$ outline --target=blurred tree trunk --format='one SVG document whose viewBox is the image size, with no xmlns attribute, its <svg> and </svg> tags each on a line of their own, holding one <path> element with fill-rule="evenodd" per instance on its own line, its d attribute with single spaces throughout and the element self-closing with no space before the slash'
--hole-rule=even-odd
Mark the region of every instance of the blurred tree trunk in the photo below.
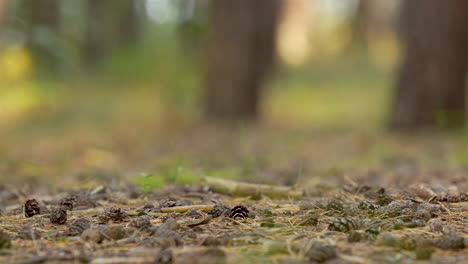
<svg viewBox="0 0 468 264">
<path fill-rule="evenodd" d="M 258 113 L 258 102 L 261 91 L 261 87 L 267 74 L 273 63 L 275 51 L 275 43 L 277 23 L 281 0 L 214 0 L 212 4 L 212 28 L 211 37 L 208 43 L 205 101 L 205 114 L 209 119 L 220 120 L 251 120 L 256 118 Z"/>
<path fill-rule="evenodd" d="M 121 5 L 120 10 L 121 8 L 120 20 L 119 18 L 120 23 L 119 28 L 120 28 L 118 41 L 119 46 L 123 46 L 128 45 L 134 43 L 140 38 L 141 21 L 140 16 L 142 15 L 138 13 L 139 9 L 144 4 L 142 0 L 121 0 Z"/>
<path fill-rule="evenodd" d="M 88 0 L 87 5 L 87 25 L 85 42 L 84 47 L 85 58 L 88 65 L 95 65 L 104 59 L 115 48 L 127 45 L 136 41 L 139 35 L 139 18 L 137 12 L 137 5 L 141 0 Z"/>
<path fill-rule="evenodd" d="M 111 10 L 112 0 L 88 0 L 87 5 L 87 22 L 85 42 L 84 47 L 85 59 L 88 65 L 94 65 L 101 61 L 114 46 L 115 44 L 115 39 L 114 35 L 118 29 L 116 25 L 113 25 L 112 13 Z"/>
<path fill-rule="evenodd" d="M 38 71 L 43 72 L 55 72 L 58 67 L 58 61 L 59 57 L 56 49 L 57 39 L 57 35 L 59 31 L 59 0 L 24 0 L 23 4 L 26 14 L 28 20 L 29 18 L 29 28 L 27 46 L 31 53 L 34 61 L 39 67 Z"/>
<path fill-rule="evenodd" d="M 359 0 L 358 6 L 354 17 L 352 22 L 353 32 L 353 37 L 351 43 L 352 47 L 361 50 L 367 50 L 367 41 L 369 30 L 369 24 L 371 20 L 371 0 Z"/>
<path fill-rule="evenodd" d="M 403 2 L 402 22 L 406 53 L 400 72 L 390 125 L 398 129 L 409 129 L 418 127 L 451 126 L 459 126 L 463 124 L 465 117 L 465 87 L 468 53 L 468 1 L 464 0 L 441 1 L 437 0 L 412 0 Z"/>
<path fill-rule="evenodd" d="M 0 27 L 2 24 L 3 14 L 5 9 L 7 0 L 0 0 Z"/>
</svg>

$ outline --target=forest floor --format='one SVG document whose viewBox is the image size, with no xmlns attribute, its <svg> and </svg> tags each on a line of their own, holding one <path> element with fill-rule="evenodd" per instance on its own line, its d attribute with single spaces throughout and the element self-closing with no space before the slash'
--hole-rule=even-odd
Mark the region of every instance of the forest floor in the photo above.
<svg viewBox="0 0 468 264">
<path fill-rule="evenodd" d="M 359 129 L 295 129 L 272 125 L 231 129 L 207 126 L 185 129 L 175 128 L 161 135 L 156 128 L 126 126 L 91 133 L 77 127 L 57 133 L 34 131 L 8 135 L 11 140 L 2 142 L 0 148 L 4 158 L 0 163 L 0 170 L 4 184 L 0 186 L 1 215 L 0 220 L 0 263 L 7 263 L 327 263 L 467 263 L 468 217 L 468 143 L 463 134 L 447 134 L 439 132 L 410 135 L 391 134 L 385 131 Z"/>
</svg>

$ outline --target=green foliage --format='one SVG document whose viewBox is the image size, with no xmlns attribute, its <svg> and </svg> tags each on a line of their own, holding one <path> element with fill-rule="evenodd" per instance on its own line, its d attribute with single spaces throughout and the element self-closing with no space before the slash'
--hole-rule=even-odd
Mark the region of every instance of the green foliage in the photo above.
<svg viewBox="0 0 468 264">
<path fill-rule="evenodd" d="M 150 190 L 162 188 L 164 186 L 165 182 L 163 178 L 155 176 L 154 174 L 142 173 L 139 175 L 143 178 L 140 179 L 140 183 L 142 194 L 142 198 L 146 198 L 147 196 L 147 192 Z"/>
<path fill-rule="evenodd" d="M 163 171 L 164 178 L 169 182 L 177 184 L 191 184 L 198 183 L 203 175 L 200 173 L 195 172 L 189 168 L 188 167 L 185 160 L 183 159 L 177 159 L 174 163 L 166 168 L 167 169 Z"/>
</svg>

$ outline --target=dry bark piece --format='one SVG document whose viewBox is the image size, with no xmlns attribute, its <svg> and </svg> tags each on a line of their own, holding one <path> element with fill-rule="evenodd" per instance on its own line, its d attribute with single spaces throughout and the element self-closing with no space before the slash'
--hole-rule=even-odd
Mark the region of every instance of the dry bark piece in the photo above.
<svg viewBox="0 0 468 264">
<path fill-rule="evenodd" d="M 11 238 L 7 233 L 2 230 L 0 230 L 0 249 L 11 248 Z"/>
<path fill-rule="evenodd" d="M 194 208 L 203 211 L 209 211 L 213 209 L 214 207 L 214 205 L 207 205 L 199 204 L 197 205 L 192 205 L 178 206 L 163 208 L 160 209 L 162 213 L 169 213 L 173 212 L 182 213 L 186 212 Z"/>
<path fill-rule="evenodd" d="M 249 214 L 249 211 L 246 206 L 242 205 L 237 205 L 232 208 L 230 212 L 230 217 L 234 219 L 238 218 L 243 219 L 247 218 Z"/>
<path fill-rule="evenodd" d="M 115 207 L 111 207 L 106 209 L 99 216 L 99 220 L 104 223 L 106 223 L 110 221 L 111 220 L 114 222 L 120 222 L 127 218 L 128 216 L 121 208 Z"/>
<path fill-rule="evenodd" d="M 39 203 L 36 199 L 29 199 L 31 200 L 27 200 L 24 205 L 24 213 L 26 217 L 31 217 L 35 215 L 37 215 L 41 213 L 41 209 Z"/>
<path fill-rule="evenodd" d="M 209 186 L 215 191 L 219 193 L 229 194 L 239 196 L 247 196 L 245 195 L 257 196 L 261 194 L 268 196 L 272 198 L 285 198 L 289 197 L 294 198 L 300 198 L 304 195 L 302 191 L 296 190 L 291 187 L 285 186 L 278 186 L 262 184 L 256 184 L 229 180 L 211 177 L 204 177 L 203 180 L 204 183 Z"/>
<path fill-rule="evenodd" d="M 57 208 L 53 210 L 52 210 L 49 216 L 51 222 L 55 224 L 64 224 L 67 220 L 67 212 L 65 209 L 61 208 Z"/>
</svg>

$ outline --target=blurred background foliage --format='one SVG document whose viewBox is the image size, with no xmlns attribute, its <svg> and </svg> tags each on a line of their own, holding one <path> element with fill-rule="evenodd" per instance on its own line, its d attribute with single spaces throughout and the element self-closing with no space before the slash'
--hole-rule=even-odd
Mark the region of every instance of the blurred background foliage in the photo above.
<svg viewBox="0 0 468 264">
<path fill-rule="evenodd" d="M 464 104 L 440 103 L 442 82 L 437 79 L 445 72 L 454 72 L 450 62 L 429 61 L 438 50 L 457 50 L 464 40 L 457 39 L 462 22 L 457 10 L 466 10 L 464 0 L 455 0 L 447 5 L 438 0 L 416 0 L 406 6 L 399 0 L 237 0 L 0 0 L 0 154 L 0 175 L 4 180 L 15 175 L 32 178 L 45 175 L 74 175 L 86 182 L 90 176 L 82 171 L 95 170 L 92 177 L 105 179 L 117 171 L 137 178 L 141 184 L 159 187 L 166 182 L 186 184 L 196 182 L 203 173 L 218 176 L 251 178 L 260 172 L 286 184 L 293 184 L 303 175 L 339 175 L 342 167 L 377 167 L 383 159 L 393 160 L 398 152 L 397 163 L 402 164 L 420 154 L 435 167 L 441 163 L 466 167 L 468 163 L 463 133 L 447 139 L 419 136 L 418 143 L 407 137 L 387 138 L 382 131 L 391 121 L 402 127 L 449 123 Z M 411 107 L 395 104 L 396 87 L 403 87 L 406 79 L 398 76 L 397 66 L 408 60 L 408 50 L 422 50 L 409 60 L 429 66 L 408 66 L 418 70 L 407 75 L 439 85 L 433 89 L 426 89 L 427 82 L 407 84 L 421 92 L 402 96 Z M 425 20 L 435 23 L 432 31 L 414 19 L 402 24 L 401 10 L 420 10 Z M 410 27 L 418 37 L 405 42 L 401 37 Z M 437 45 L 430 45 L 425 37 L 432 37 Z M 153 176 L 145 178 L 137 176 L 144 171 Z M 224 121 L 234 121 L 234 126 L 224 127 Z M 452 94 L 464 100 L 464 91 Z M 258 93 L 244 97 L 241 91 L 248 94 L 255 89 Z M 445 80 L 460 79 L 461 73 Z M 425 91 L 435 91 L 431 96 L 424 96 Z M 436 24 L 443 16 L 445 23 Z M 454 57 L 443 54 L 438 58 Z"/>
<path fill-rule="evenodd" d="M 158 0 L 80 1 L 35 1 L 20 0 L 7 2 L 2 22 L 0 60 L 1 125 L 10 127 L 37 120 L 37 115 L 49 122 L 67 122 L 59 119 L 89 119 L 101 122 L 121 115 L 158 120 L 186 119 L 191 120 L 200 118 L 203 80 L 203 60 L 209 27 L 210 1 L 183 0 L 179 1 Z M 264 99 L 261 104 L 261 114 L 265 122 L 290 122 L 302 125 L 317 124 L 349 125 L 357 122 L 361 125 L 383 121 L 388 99 L 388 91 L 391 86 L 390 77 L 399 56 L 394 20 L 398 1 L 369 1 L 371 10 L 361 15 L 358 0 L 331 0 L 303 1 L 285 1 L 279 24 L 276 52 L 280 61 L 274 76 L 268 83 Z"/>
</svg>

